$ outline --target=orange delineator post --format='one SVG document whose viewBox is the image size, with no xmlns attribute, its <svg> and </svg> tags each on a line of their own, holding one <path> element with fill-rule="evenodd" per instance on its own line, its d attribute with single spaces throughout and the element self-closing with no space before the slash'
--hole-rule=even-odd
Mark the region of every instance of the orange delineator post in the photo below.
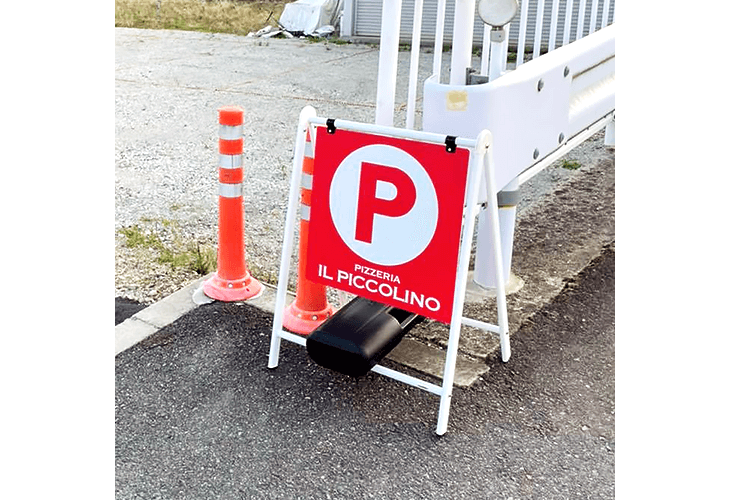
<svg viewBox="0 0 730 500">
<path fill-rule="evenodd" d="M 309 234 L 309 216 L 311 204 L 311 192 L 314 161 L 313 146 L 309 131 L 307 131 L 302 169 L 301 210 L 299 241 L 298 277 L 296 295 L 294 302 L 285 308 L 283 316 L 283 326 L 290 331 L 303 335 L 309 334 L 334 313 L 334 307 L 328 303 L 326 295 L 326 286 L 309 281 L 305 275 Z"/>
<path fill-rule="evenodd" d="M 243 126 L 244 110 L 237 106 L 225 106 L 218 109 L 219 120 L 219 209 L 218 252 L 217 273 L 203 284 L 203 292 L 209 297 L 217 300 L 229 302 L 246 300 L 260 295 L 263 290 L 261 283 L 250 275 L 247 269 L 245 258 L 243 183 Z"/>
</svg>

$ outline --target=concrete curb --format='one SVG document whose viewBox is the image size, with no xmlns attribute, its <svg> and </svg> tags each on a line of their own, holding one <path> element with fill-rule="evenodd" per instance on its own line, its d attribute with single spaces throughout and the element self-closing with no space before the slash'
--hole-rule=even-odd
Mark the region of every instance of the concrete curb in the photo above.
<svg viewBox="0 0 730 500">
<path fill-rule="evenodd" d="M 157 302 L 143 309 L 115 327 L 115 356 L 140 342 L 199 306 L 206 303 L 215 301 L 202 295 L 202 284 L 216 273 L 210 273 Z M 258 297 L 248 300 L 244 303 L 273 314 L 276 300 L 276 288 L 263 282 L 263 291 Z M 288 293 L 287 304 L 294 299 L 294 294 Z"/>
<path fill-rule="evenodd" d="M 115 327 L 115 356 L 133 346 L 176 320 L 199 305 L 193 301 L 193 294 L 212 274 L 201 278 L 159 301 L 141 310 Z"/>
</svg>

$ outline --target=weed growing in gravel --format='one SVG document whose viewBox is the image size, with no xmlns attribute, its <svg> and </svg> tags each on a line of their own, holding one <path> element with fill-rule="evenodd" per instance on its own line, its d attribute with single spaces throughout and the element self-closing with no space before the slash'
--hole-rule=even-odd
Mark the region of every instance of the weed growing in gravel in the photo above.
<svg viewBox="0 0 730 500">
<path fill-rule="evenodd" d="M 561 166 L 566 169 L 571 170 L 575 170 L 579 169 L 581 166 L 579 162 L 571 160 L 563 160 Z"/>
<path fill-rule="evenodd" d="M 157 260 L 160 263 L 165 263 L 170 265 L 173 269 L 181 267 L 185 267 L 189 265 L 190 261 L 190 255 L 186 252 L 180 253 L 176 253 L 172 250 L 168 248 L 164 248 L 160 251 L 160 255 Z"/>
<path fill-rule="evenodd" d="M 192 255 L 192 258 L 190 264 L 191 269 L 201 276 L 204 276 L 214 271 L 217 265 L 217 255 L 214 249 L 205 248 L 201 251 L 200 243 L 198 243 Z"/>
<path fill-rule="evenodd" d="M 278 280 L 278 275 L 267 271 L 263 268 L 249 261 L 247 264 L 248 270 L 250 274 L 260 281 L 271 284 L 277 284 Z M 290 281 L 288 284 L 287 289 L 291 292 L 296 292 L 296 282 L 291 275 L 290 277 Z"/>
<path fill-rule="evenodd" d="M 159 263 L 169 265 L 172 269 L 181 268 L 186 268 L 202 276 L 206 275 L 216 270 L 217 256 L 215 249 L 205 246 L 201 247 L 199 242 L 191 243 L 185 245 L 177 245 L 177 249 L 164 245 L 157 234 L 147 234 L 137 225 L 132 226 L 120 229 L 119 233 L 126 237 L 126 246 L 130 248 L 145 248 L 153 251 L 158 254 L 155 260 Z M 163 226 L 174 231 L 175 222 L 167 220 L 158 220 Z M 150 219 L 145 220 L 149 222 L 154 222 Z"/>
<path fill-rule="evenodd" d="M 145 235 L 137 225 L 120 229 L 119 232 L 127 238 L 126 245 L 131 248 L 140 247 L 146 247 L 151 249 L 160 250 L 164 248 L 159 238 L 155 235 Z"/>
</svg>

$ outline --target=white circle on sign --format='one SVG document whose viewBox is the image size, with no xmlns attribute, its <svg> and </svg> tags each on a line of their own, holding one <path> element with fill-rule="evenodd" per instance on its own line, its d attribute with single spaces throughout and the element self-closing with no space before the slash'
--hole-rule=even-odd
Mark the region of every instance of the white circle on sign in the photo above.
<svg viewBox="0 0 730 500">
<path fill-rule="evenodd" d="M 346 245 L 356 254 L 367 261 L 384 266 L 393 266 L 406 263 L 419 256 L 429 245 L 434 235 L 438 219 L 438 202 L 435 189 L 430 177 L 422 165 L 407 152 L 390 145 L 373 144 L 362 147 L 349 154 L 336 169 L 331 184 L 329 196 L 329 208 L 336 230 Z M 371 242 L 356 238 L 358 219 L 358 208 L 364 209 L 367 199 L 360 207 L 360 182 L 363 163 L 396 169 L 406 174 L 415 189 L 415 200 L 409 210 L 401 215 L 393 216 L 376 213 L 360 214 L 360 222 L 372 216 Z M 377 180 L 374 195 L 382 206 L 394 201 L 400 195 L 405 198 L 406 186 L 398 186 L 386 180 Z"/>
</svg>

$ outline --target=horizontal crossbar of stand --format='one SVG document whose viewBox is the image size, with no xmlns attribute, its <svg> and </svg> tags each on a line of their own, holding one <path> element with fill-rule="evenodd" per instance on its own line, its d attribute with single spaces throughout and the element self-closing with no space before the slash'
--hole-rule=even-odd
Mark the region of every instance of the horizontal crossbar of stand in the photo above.
<svg viewBox="0 0 730 500">
<path fill-rule="evenodd" d="M 304 337 L 297 335 L 281 330 L 278 330 L 277 335 L 282 338 L 289 341 L 304 347 L 306 347 L 306 340 Z"/>
<path fill-rule="evenodd" d="M 476 328 L 483 330 L 492 332 L 496 333 L 500 333 L 499 325 L 496 325 L 476 320 L 471 318 L 463 317 L 461 321 L 463 325 Z"/>
<path fill-rule="evenodd" d="M 371 371 L 432 393 L 438 396 L 443 394 L 443 387 L 431 383 L 392 369 L 379 365 L 375 365 Z M 306 338 L 282 330 L 278 330 L 277 335 L 281 338 L 302 346 L 306 347 Z"/>
<path fill-rule="evenodd" d="M 443 134 L 391 127 L 380 125 L 357 122 L 341 119 L 336 119 L 332 122 L 335 129 L 341 129 L 386 136 L 415 140 L 422 142 L 437 144 L 444 144 L 450 136 Z M 473 149 L 477 147 L 477 140 L 464 137 L 453 137 L 455 146 Z M 315 116 L 309 118 L 309 122 L 314 125 L 322 126 L 326 126 L 328 118 Z"/>
</svg>

